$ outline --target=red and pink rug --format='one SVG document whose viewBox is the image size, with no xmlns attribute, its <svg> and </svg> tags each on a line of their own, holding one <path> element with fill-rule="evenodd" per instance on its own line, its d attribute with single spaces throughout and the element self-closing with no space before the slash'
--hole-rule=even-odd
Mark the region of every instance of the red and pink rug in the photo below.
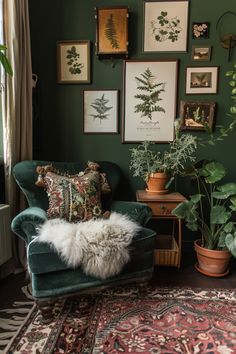
<svg viewBox="0 0 236 354">
<path fill-rule="evenodd" d="M 140 296 L 137 288 L 129 288 L 108 290 L 99 295 L 84 295 L 76 298 L 67 300 L 56 307 L 55 320 L 49 325 L 40 324 L 40 316 L 35 306 L 34 306 L 23 325 L 4 353 L 11 354 L 50 354 L 74 354 L 79 353 L 86 354 L 143 353 L 162 354 L 181 353 L 197 354 L 201 353 L 216 354 L 231 354 L 236 353 L 236 293 L 232 290 L 210 290 L 182 288 L 153 288 L 149 287 L 145 295 Z"/>
</svg>

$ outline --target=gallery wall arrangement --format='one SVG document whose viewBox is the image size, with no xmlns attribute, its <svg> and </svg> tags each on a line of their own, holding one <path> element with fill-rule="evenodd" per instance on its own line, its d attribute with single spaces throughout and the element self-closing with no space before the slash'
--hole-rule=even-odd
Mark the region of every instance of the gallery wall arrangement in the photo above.
<svg viewBox="0 0 236 354">
<path fill-rule="evenodd" d="M 166 144 L 174 139 L 174 123 L 177 117 L 181 122 L 181 129 L 198 136 L 206 134 L 203 128 L 205 123 L 217 135 L 217 126 L 227 123 L 230 104 L 230 89 L 225 73 L 231 68 L 236 57 L 236 50 L 229 42 L 234 39 L 235 7 L 235 0 L 227 0 L 227 14 L 223 2 L 196 0 L 150 1 L 142 0 L 112 1 L 102 0 L 98 2 L 94 0 L 83 2 L 77 0 L 41 2 L 30 0 L 30 18 L 32 49 L 33 70 L 39 77 L 37 88 L 37 120 L 34 126 L 39 136 L 35 150 L 40 159 L 63 161 L 107 160 L 117 162 L 123 171 L 123 184 L 121 192 L 127 199 L 134 198 L 135 190 L 143 187 L 142 181 L 133 177 L 129 168 L 131 148 L 145 140 L 153 141 L 157 150 L 164 151 Z M 199 150 L 199 157 L 213 158 L 217 157 L 229 170 L 228 176 L 231 180 L 236 177 L 236 167 L 232 166 L 228 152 L 235 138 L 232 133 L 224 142 L 213 147 L 209 146 Z M 178 186 L 179 191 L 184 193 L 192 187 L 181 182 Z M 45 18 L 45 13 L 54 13 L 50 20 Z M 44 25 L 41 27 L 40 17 L 44 17 Z M 232 33 L 232 38 L 226 35 Z"/>
</svg>

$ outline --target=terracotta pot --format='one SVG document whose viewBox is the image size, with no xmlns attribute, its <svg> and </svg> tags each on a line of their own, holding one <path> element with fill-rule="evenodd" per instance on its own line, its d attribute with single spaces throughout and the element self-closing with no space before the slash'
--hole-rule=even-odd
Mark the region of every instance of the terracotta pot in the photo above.
<svg viewBox="0 0 236 354">
<path fill-rule="evenodd" d="M 158 172 L 150 174 L 149 178 L 147 182 L 147 187 L 146 191 L 150 192 L 154 192 L 160 194 L 165 194 L 169 192 L 165 187 L 169 179 L 169 176 L 165 173 L 161 172 Z"/>
<path fill-rule="evenodd" d="M 197 254 L 198 263 L 196 266 L 197 270 L 202 273 L 208 276 L 215 277 L 221 277 L 227 275 L 229 271 L 228 266 L 231 256 L 231 255 L 230 251 L 226 250 L 210 250 L 206 248 L 200 246 L 201 244 L 201 240 L 196 240 L 194 243 L 194 247 Z"/>
</svg>

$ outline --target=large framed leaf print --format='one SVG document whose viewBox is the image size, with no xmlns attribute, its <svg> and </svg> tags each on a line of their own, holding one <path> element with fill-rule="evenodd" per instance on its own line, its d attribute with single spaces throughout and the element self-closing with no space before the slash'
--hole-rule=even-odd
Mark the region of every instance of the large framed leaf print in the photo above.
<svg viewBox="0 0 236 354">
<path fill-rule="evenodd" d="M 160 142 L 166 142 L 173 141 L 174 135 L 174 122 L 176 115 L 177 81 L 178 71 L 178 59 L 163 60 L 159 60 L 125 60 L 123 70 L 124 74 L 123 111 L 123 119 L 122 142 L 127 143 L 133 143 L 145 141 Z"/>
<path fill-rule="evenodd" d="M 144 52 L 186 52 L 187 50 L 188 19 L 188 13 L 189 1 L 187 0 L 177 1 L 145 1 L 144 4 Z"/>
</svg>

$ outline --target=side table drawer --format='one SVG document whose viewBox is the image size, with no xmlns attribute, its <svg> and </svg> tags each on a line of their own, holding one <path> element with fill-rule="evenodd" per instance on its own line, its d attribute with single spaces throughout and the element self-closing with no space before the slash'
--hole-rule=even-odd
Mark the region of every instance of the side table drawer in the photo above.
<svg viewBox="0 0 236 354">
<path fill-rule="evenodd" d="M 152 203 L 147 203 L 148 205 L 152 210 L 153 216 L 168 216 L 172 215 L 171 213 L 174 208 L 179 204 L 175 202 L 150 202 Z"/>
</svg>

